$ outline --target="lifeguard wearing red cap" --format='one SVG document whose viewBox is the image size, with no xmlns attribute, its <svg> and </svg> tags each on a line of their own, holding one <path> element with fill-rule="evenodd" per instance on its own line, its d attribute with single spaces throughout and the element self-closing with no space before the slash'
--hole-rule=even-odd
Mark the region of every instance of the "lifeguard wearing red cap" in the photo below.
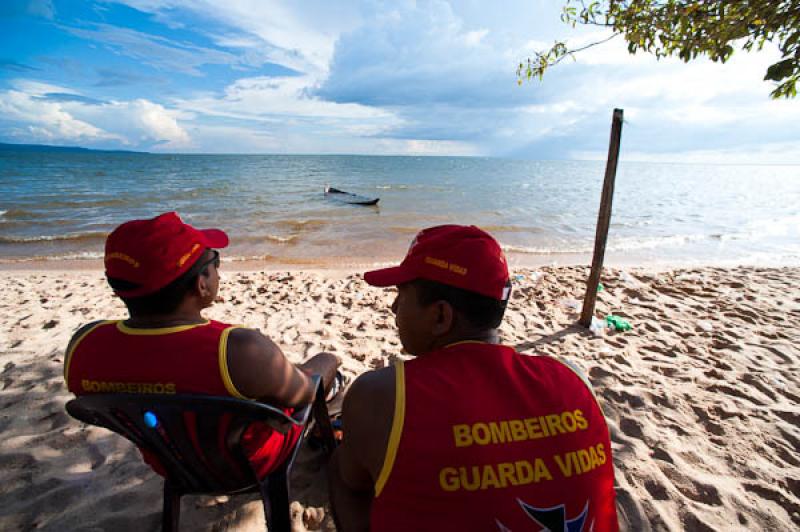
<svg viewBox="0 0 800 532">
<path fill-rule="evenodd" d="M 398 266 L 367 272 L 364 275 L 366 282 L 374 286 L 383 287 L 401 284 L 422 278 L 481 294 L 501 301 L 507 299 L 509 277 L 506 259 L 500 246 L 494 238 L 486 232 L 474 226 L 450 225 L 443 225 L 422 230 L 417 234 L 402 263 Z"/>
<path fill-rule="evenodd" d="M 111 233 L 106 241 L 104 262 L 107 277 L 124 281 L 137 286 L 128 290 L 115 290 L 116 294 L 123 297 L 139 297 L 154 293 L 163 288 L 189 270 L 208 248 L 225 248 L 229 242 L 228 236 L 220 229 L 197 229 L 183 222 L 177 212 L 168 212 L 151 219 L 133 220 L 122 224 Z"/>
</svg>

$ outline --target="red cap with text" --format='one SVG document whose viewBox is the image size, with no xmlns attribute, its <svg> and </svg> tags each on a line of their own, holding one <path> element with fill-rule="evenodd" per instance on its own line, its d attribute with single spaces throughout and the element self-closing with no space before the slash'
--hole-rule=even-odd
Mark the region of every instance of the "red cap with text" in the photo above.
<svg viewBox="0 0 800 532">
<path fill-rule="evenodd" d="M 502 301 L 507 299 L 509 294 L 509 277 L 506 259 L 497 241 L 489 234 L 475 226 L 443 225 L 425 229 L 418 233 L 412 243 L 405 258 L 399 266 L 364 273 L 366 282 L 374 286 L 383 287 L 396 285 L 422 278 L 474 292 Z"/>
<path fill-rule="evenodd" d="M 154 293 L 166 286 L 190 269 L 208 248 L 225 248 L 229 242 L 228 236 L 220 229 L 207 229 L 199 230 L 183 222 L 176 212 L 168 212 L 151 219 L 128 221 L 117 228 L 107 237 L 104 260 L 107 278 L 122 280 L 137 286 L 135 288 L 123 290 L 115 289 L 116 294 L 125 297 L 138 297 Z"/>
</svg>

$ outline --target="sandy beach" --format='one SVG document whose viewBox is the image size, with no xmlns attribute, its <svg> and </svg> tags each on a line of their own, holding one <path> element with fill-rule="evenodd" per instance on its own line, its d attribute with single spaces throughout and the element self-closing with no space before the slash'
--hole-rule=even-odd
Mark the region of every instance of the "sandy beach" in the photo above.
<svg viewBox="0 0 800 532">
<path fill-rule="evenodd" d="M 587 270 L 581 266 L 514 270 L 515 288 L 501 332 L 502 342 L 525 352 L 564 357 L 586 370 L 611 428 L 620 516 L 629 530 L 794 530 L 800 525 L 800 268 L 703 268 L 676 270 L 606 269 L 596 315 L 614 314 L 630 320 L 633 330 L 596 335 L 575 325 Z M 0 428 L 0 530 L 159 530 L 162 480 L 140 461 L 138 453 L 126 440 L 100 428 L 84 426 L 67 415 L 62 405 L 70 398 L 62 379 L 64 348 L 75 329 L 87 321 L 126 317 L 123 305 L 113 298 L 99 270 L 0 270 Z M 338 271 L 230 271 L 225 264 L 219 302 L 207 311 L 207 317 L 257 328 L 274 339 L 293 362 L 299 362 L 323 349 L 342 357 L 342 370 L 350 379 L 402 357 L 390 305 L 392 292 L 368 287 L 357 273 Z M 260 500 L 254 496 L 184 498 L 181 523 L 184 530 L 263 530 L 264 522 Z M 300 456 L 294 472 L 293 510 L 296 530 L 332 530 L 322 456 L 307 449 Z"/>
</svg>

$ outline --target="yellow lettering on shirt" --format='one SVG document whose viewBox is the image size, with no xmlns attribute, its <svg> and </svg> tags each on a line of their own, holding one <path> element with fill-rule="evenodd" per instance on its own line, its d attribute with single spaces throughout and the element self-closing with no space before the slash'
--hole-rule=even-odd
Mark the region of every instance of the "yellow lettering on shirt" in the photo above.
<svg viewBox="0 0 800 532">
<path fill-rule="evenodd" d="M 440 485 L 443 490 L 449 492 L 458 490 L 460 485 L 459 482 L 459 473 L 457 469 L 450 467 L 445 467 L 440 471 L 439 478 Z"/>
<path fill-rule="evenodd" d="M 581 410 L 577 409 L 542 416 L 517 419 L 490 421 L 482 421 L 470 424 L 457 424 L 452 426 L 455 447 L 468 447 L 472 445 L 487 445 L 506 444 L 512 442 L 519 442 L 574 433 L 588 428 L 588 424 Z"/>
<path fill-rule="evenodd" d="M 176 387 L 175 383 L 148 383 L 124 382 L 94 381 L 96 380 L 83 379 L 81 382 L 81 387 L 84 392 L 97 393 L 132 393 L 155 394 L 176 394 Z"/>
<path fill-rule="evenodd" d="M 587 428 L 588 424 L 583 415 L 582 410 L 577 409 L 573 412 L 574 418 L 575 416 L 576 425 L 579 430 L 583 430 Z"/>
<path fill-rule="evenodd" d="M 605 448 L 603 442 L 596 445 L 561 454 L 554 455 L 553 459 L 556 463 L 562 475 L 566 478 L 587 473 L 605 464 L 606 460 Z"/>
<path fill-rule="evenodd" d="M 473 441 L 470 431 L 470 426 L 465 424 L 453 425 L 453 430 L 455 442 L 456 447 L 464 447 L 472 445 Z"/>
<path fill-rule="evenodd" d="M 587 447 L 556 454 L 546 460 L 541 457 L 531 457 L 525 460 L 478 465 L 450 465 L 439 470 L 439 485 L 445 492 L 501 489 L 553 480 L 554 473 L 562 478 L 569 478 L 585 474 L 608 463 L 609 455 L 603 443 L 598 443 Z M 574 409 L 556 413 L 519 419 L 496 420 L 457 424 L 452 426 L 455 447 L 498 445 L 514 445 L 521 442 L 570 434 L 588 429 L 588 423 L 582 410 Z"/>
<path fill-rule="evenodd" d="M 513 463 L 507 462 L 474 466 L 446 467 L 441 469 L 439 473 L 439 484 L 443 491 L 452 492 L 460 490 L 473 491 L 504 488 L 553 480 L 552 476 L 543 458 L 535 458 L 532 462 L 527 460 L 520 460 Z"/>
<path fill-rule="evenodd" d="M 501 487 L 505 487 L 509 485 L 516 486 L 517 484 L 517 479 L 514 464 L 507 462 L 497 464 L 499 480 L 501 484 Z"/>
<path fill-rule="evenodd" d="M 510 431 L 508 422 L 502 421 L 500 422 L 490 422 L 489 425 L 491 431 L 492 437 L 492 443 L 505 443 L 512 440 L 511 431 Z"/>
<path fill-rule="evenodd" d="M 521 420 L 510 420 L 508 423 L 512 432 L 514 441 L 523 441 L 528 439 L 528 434 L 523 421 Z"/>
<path fill-rule="evenodd" d="M 484 423 L 476 423 L 472 428 L 472 436 L 475 442 L 479 445 L 485 445 L 491 442 L 491 433 L 488 426 Z"/>
</svg>

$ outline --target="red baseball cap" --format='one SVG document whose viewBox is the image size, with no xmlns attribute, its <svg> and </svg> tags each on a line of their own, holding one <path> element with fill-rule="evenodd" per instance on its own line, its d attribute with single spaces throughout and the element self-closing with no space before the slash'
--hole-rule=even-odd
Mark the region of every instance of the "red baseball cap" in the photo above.
<svg viewBox="0 0 800 532">
<path fill-rule="evenodd" d="M 153 293 L 166 286 L 191 268 L 208 248 L 225 248 L 229 242 L 228 235 L 219 229 L 209 229 L 199 230 L 183 222 L 176 212 L 168 212 L 151 219 L 129 221 L 116 228 L 108 237 L 106 242 L 104 263 L 107 277 L 122 280 L 138 286 L 128 290 L 115 290 L 117 295 L 125 297 L 139 297 Z"/>
<path fill-rule="evenodd" d="M 486 232 L 474 226 L 443 225 L 425 229 L 418 233 L 413 241 L 402 263 L 398 266 L 367 272 L 364 275 L 366 282 L 374 286 L 383 287 L 396 285 L 422 278 L 474 292 L 502 301 L 507 300 L 509 293 L 509 275 L 506 259 L 498 242 Z"/>
</svg>

